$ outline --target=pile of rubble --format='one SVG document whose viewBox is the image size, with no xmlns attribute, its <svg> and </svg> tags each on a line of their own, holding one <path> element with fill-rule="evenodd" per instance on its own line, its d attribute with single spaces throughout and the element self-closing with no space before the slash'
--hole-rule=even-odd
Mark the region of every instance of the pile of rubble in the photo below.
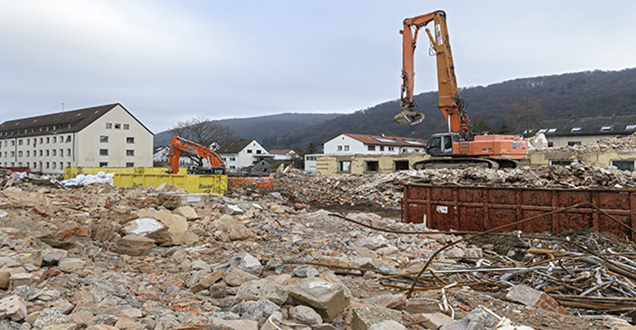
<svg viewBox="0 0 636 330">
<path fill-rule="evenodd" d="M 602 138 L 599 142 L 595 143 L 573 146 L 553 147 L 547 148 L 547 145 L 543 148 L 537 148 L 552 152 L 573 151 L 580 153 L 595 153 L 622 150 L 636 150 L 636 132 L 630 136 L 619 138 Z"/>
<path fill-rule="evenodd" d="M 429 231 L 420 225 L 399 223 L 399 219 L 385 218 L 372 213 L 336 215 L 323 210 L 309 210 L 307 205 L 290 203 L 279 193 L 261 193 L 256 199 L 246 195 L 236 198 L 207 194 L 189 194 L 170 186 L 139 188 L 115 188 L 103 183 L 75 189 L 61 189 L 21 183 L 0 193 L 0 329 L 33 330 L 230 329 L 363 330 L 376 329 L 510 329 L 514 327 L 590 329 L 629 329 L 624 319 L 606 316 L 589 319 L 572 315 L 572 311 L 585 313 L 585 309 L 563 310 L 563 305 L 535 288 L 538 272 L 529 283 L 522 280 L 528 276 L 515 276 L 505 281 L 498 277 L 492 281 L 507 298 L 475 291 L 455 275 L 441 275 L 444 270 L 486 266 L 488 260 L 499 260 L 498 267 L 512 267 L 510 256 L 496 257 L 491 248 L 456 241 L 461 237 Z M 450 242 L 455 245 L 439 253 L 430 268 L 440 272 L 417 281 L 413 276 L 432 255 Z M 416 292 L 408 294 L 406 290 L 413 281 L 418 283 Z M 621 258 L 634 258 L 630 251 L 622 250 Z M 600 278 L 603 284 L 612 279 L 607 273 Z M 595 286 L 592 280 L 599 269 L 584 281 Z M 569 269 L 576 275 L 582 271 Z"/>
<path fill-rule="evenodd" d="M 364 175 L 346 174 L 334 176 L 309 176 L 297 171 L 276 180 L 277 190 L 292 200 L 304 203 L 314 203 L 336 205 L 364 205 L 378 207 L 399 208 L 403 183 L 414 183 L 441 185 L 494 186 L 540 188 L 598 188 L 609 189 L 636 188 L 636 172 L 621 171 L 615 168 L 604 168 L 589 166 L 575 161 L 572 165 L 560 166 L 525 167 L 514 169 L 483 169 L 479 168 L 457 169 L 413 170 L 384 174 L 372 174 Z M 241 190 L 242 194 L 248 193 Z"/>
</svg>

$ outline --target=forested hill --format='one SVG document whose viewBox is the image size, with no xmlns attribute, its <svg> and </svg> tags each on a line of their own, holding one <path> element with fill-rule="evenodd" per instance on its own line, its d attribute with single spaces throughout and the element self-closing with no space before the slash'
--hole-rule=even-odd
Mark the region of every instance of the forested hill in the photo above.
<svg viewBox="0 0 636 330">
<path fill-rule="evenodd" d="M 630 114 L 636 113 L 636 69 L 626 69 L 619 71 L 594 71 L 528 78 L 517 79 L 491 85 L 465 88 L 460 89 L 460 95 L 468 105 L 467 110 L 476 130 L 487 129 L 493 133 L 499 130 L 507 133 L 523 131 L 524 118 L 520 118 L 524 111 L 526 115 L 526 126 L 529 118 L 536 127 L 536 122 L 556 118 Z M 426 116 L 423 123 L 413 126 L 396 124 L 392 118 L 401 110 L 397 99 L 346 115 L 332 114 L 284 114 L 250 118 L 220 120 L 213 123 L 228 126 L 233 129 L 238 137 L 257 139 L 268 149 L 289 148 L 297 150 L 304 150 L 310 142 L 317 146 L 341 133 L 351 133 L 418 137 L 425 138 L 436 132 L 443 132 L 447 130 L 443 115 L 437 107 L 437 91 L 415 95 L 415 101 Z M 155 146 L 168 144 L 171 132 L 163 132 L 155 135 Z"/>
<path fill-rule="evenodd" d="M 467 110 L 473 123 L 484 122 L 490 125 L 493 131 L 506 126 L 509 131 L 519 131 L 523 126 L 519 117 L 521 111 L 529 107 L 532 119 L 544 121 L 552 118 L 577 117 L 636 113 L 636 69 L 626 69 L 619 71 L 589 71 L 585 72 L 517 79 L 487 86 L 464 88 L 460 89 L 460 95 L 468 104 Z M 443 115 L 437 107 L 437 92 L 429 92 L 416 95 L 415 100 L 426 116 L 424 122 L 418 125 L 399 125 L 392 119 L 400 110 L 398 100 L 382 103 L 367 109 L 338 117 L 312 127 L 288 134 L 277 134 L 262 140 L 266 148 L 290 148 L 302 150 L 311 142 L 318 146 L 325 141 L 341 133 L 378 134 L 427 138 L 431 133 L 447 131 Z"/>
<path fill-rule="evenodd" d="M 285 113 L 273 115 L 247 118 L 237 118 L 211 121 L 215 124 L 229 127 L 234 131 L 236 136 L 246 138 L 255 139 L 261 142 L 269 137 L 279 135 L 284 135 L 304 130 L 326 121 L 342 115 L 343 114 L 312 114 Z M 164 146 L 169 144 L 173 134 L 171 131 L 165 131 L 154 135 L 154 146 Z"/>
</svg>

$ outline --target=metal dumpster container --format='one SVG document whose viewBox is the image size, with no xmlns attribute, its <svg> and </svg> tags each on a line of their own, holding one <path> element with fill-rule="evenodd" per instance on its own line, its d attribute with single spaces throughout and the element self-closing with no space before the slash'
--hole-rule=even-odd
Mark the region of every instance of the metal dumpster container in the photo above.
<svg viewBox="0 0 636 330">
<path fill-rule="evenodd" d="M 442 186 L 407 184 L 404 188 L 404 195 L 402 201 L 402 221 L 409 223 L 425 223 L 429 228 L 439 230 L 484 231 L 531 217 L 554 211 L 583 202 L 589 202 L 631 228 L 636 227 L 636 190 L 568 189 L 517 188 L 513 187 L 476 187 Z M 559 233 L 571 229 L 594 228 L 600 231 L 607 232 L 636 241 L 636 234 L 591 207 L 571 209 L 505 229 L 505 231 L 520 230 L 524 232 L 546 232 Z"/>
</svg>

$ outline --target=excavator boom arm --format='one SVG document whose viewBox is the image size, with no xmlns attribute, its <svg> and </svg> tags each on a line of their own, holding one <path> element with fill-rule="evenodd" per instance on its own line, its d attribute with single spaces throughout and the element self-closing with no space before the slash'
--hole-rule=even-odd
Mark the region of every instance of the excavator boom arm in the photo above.
<svg viewBox="0 0 636 330">
<path fill-rule="evenodd" d="M 462 109 L 463 105 L 460 98 L 454 70 L 454 65 L 446 22 L 446 14 L 442 10 L 423 15 L 405 19 L 403 23 L 403 30 L 400 31 L 403 39 L 403 59 L 401 97 L 401 104 L 402 112 L 394 119 L 401 124 L 409 123 L 414 124 L 421 122 L 425 116 L 418 112 L 413 100 L 414 88 L 414 56 L 419 29 L 427 26 L 430 22 L 434 22 L 434 35 L 426 27 L 426 31 L 435 53 L 437 63 L 438 85 L 439 100 L 438 105 L 448 123 L 449 132 L 459 133 L 463 136 L 468 137 L 471 131 L 469 118 Z"/>
</svg>

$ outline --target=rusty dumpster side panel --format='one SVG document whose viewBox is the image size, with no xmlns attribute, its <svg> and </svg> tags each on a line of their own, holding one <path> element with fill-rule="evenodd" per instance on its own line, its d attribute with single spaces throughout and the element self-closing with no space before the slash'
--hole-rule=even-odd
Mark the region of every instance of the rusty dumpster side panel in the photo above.
<svg viewBox="0 0 636 330">
<path fill-rule="evenodd" d="M 589 202 L 633 229 L 636 225 L 636 190 L 558 189 L 500 187 L 468 187 L 407 184 L 404 188 L 404 196 L 402 202 L 402 222 L 425 223 L 428 228 L 440 230 L 483 231 L 545 213 L 558 210 L 578 203 Z M 593 208 L 577 208 L 555 214 L 506 229 L 505 231 L 520 230 L 524 232 L 547 232 L 558 233 L 572 229 L 592 228 L 636 241 L 636 235 Z"/>
</svg>

